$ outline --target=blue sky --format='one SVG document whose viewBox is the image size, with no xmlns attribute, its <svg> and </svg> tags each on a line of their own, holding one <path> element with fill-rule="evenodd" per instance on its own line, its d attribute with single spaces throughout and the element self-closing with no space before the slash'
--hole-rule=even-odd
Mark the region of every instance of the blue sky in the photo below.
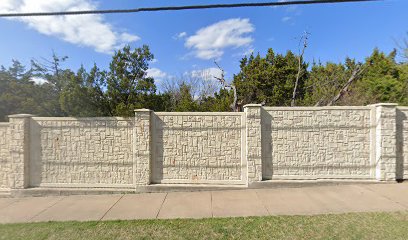
<svg viewBox="0 0 408 240">
<path fill-rule="evenodd" d="M 396 41 L 408 36 L 408 0 L 386 0 L 377 2 L 329 4 L 301 6 L 197 10 L 127 14 L 62 18 L 48 17 L 44 18 L 10 19 L 0 19 L 1 36 L 0 41 L 0 65 L 9 66 L 13 58 L 28 64 L 31 59 L 50 58 L 53 49 L 60 56 L 69 56 L 65 66 L 76 69 L 82 64 L 88 69 L 95 63 L 102 68 L 107 68 L 113 51 L 123 44 L 130 44 L 133 48 L 145 44 L 149 45 L 156 59 L 152 64 L 150 74 L 161 80 L 173 76 L 181 76 L 186 73 L 199 75 L 204 72 L 211 74 L 217 74 L 214 69 L 214 58 L 226 70 L 228 78 L 239 71 L 239 60 L 251 51 L 265 55 L 268 48 L 273 48 L 276 52 L 283 53 L 288 50 L 297 51 L 299 36 L 305 31 L 310 32 L 309 44 L 304 57 L 309 61 L 316 60 L 338 62 L 343 61 L 347 56 L 361 60 L 370 54 L 375 46 L 388 53 L 397 46 Z M 235 3 L 236 1 L 175 0 L 171 1 L 155 0 L 106 0 L 102 1 L 92 0 L 0 0 L 0 12 L 69 10 L 85 9 L 134 8 L 140 7 L 221 3 Z"/>
</svg>

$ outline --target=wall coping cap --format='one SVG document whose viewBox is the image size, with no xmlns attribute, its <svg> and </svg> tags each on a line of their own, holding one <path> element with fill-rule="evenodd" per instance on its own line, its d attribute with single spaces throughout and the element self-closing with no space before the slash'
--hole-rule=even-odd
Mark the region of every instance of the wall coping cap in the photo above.
<svg viewBox="0 0 408 240">
<path fill-rule="evenodd" d="M 35 116 L 36 115 L 28 114 L 14 114 L 12 115 L 8 115 L 9 118 L 30 118 Z"/>
<path fill-rule="evenodd" d="M 251 107 L 262 107 L 262 104 L 247 104 L 243 106 L 244 108 Z"/>
<path fill-rule="evenodd" d="M 379 106 L 398 106 L 398 104 L 396 103 L 379 103 L 375 104 L 367 105 L 369 106 L 376 106 L 374 107 Z"/>
<path fill-rule="evenodd" d="M 134 112 L 150 112 L 153 110 L 147 109 L 138 109 L 134 110 Z"/>
</svg>

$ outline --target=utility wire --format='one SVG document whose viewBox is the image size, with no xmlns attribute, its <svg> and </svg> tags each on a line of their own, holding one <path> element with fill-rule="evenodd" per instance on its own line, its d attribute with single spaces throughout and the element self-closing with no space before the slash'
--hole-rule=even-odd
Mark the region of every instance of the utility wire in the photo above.
<svg viewBox="0 0 408 240">
<path fill-rule="evenodd" d="M 129 9 L 122 9 L 100 10 L 92 10 L 70 11 L 48 12 L 37 12 L 15 13 L 0 13 L 0 18 L 15 17 L 45 16 L 72 15 L 99 14 L 127 13 L 149 12 L 164 11 L 176 11 L 183 10 L 204 9 L 227 8 L 250 7 L 280 6 L 291 5 L 299 5 L 318 4 L 335 3 L 358 2 L 363 2 L 382 1 L 380 0 L 293 0 L 295 1 L 275 2 L 267 2 L 247 3 L 225 4 L 198 5 L 180 6 L 156 7 L 139 8 Z"/>
</svg>

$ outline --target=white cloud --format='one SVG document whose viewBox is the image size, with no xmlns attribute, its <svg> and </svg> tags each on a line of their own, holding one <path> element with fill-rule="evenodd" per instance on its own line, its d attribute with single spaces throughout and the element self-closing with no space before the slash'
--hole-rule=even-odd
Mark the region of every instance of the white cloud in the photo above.
<svg viewBox="0 0 408 240">
<path fill-rule="evenodd" d="M 209 80 L 215 80 L 214 76 L 215 77 L 221 78 L 222 76 L 222 72 L 220 69 L 216 68 L 205 68 L 207 69 L 193 70 L 189 72 L 185 72 L 184 75 L 187 76 L 194 78 L 200 79 L 208 81 Z"/>
<path fill-rule="evenodd" d="M 151 68 L 146 71 L 147 72 L 147 76 L 150 77 L 154 78 L 156 80 L 160 80 L 168 76 L 167 73 L 164 72 L 157 68 Z"/>
<path fill-rule="evenodd" d="M 185 32 L 181 32 L 179 33 L 174 36 L 173 35 L 173 39 L 175 39 L 176 40 L 185 38 L 187 35 L 187 33 Z"/>
<path fill-rule="evenodd" d="M 250 45 L 253 41 L 252 37 L 247 35 L 255 31 L 255 29 L 248 19 L 235 18 L 233 19 L 224 20 L 198 30 L 195 35 L 191 36 L 186 39 L 185 46 L 193 50 L 194 55 L 198 58 L 207 60 L 213 58 L 218 59 L 222 57 L 224 53 L 224 49 L 229 47 L 236 48 Z"/>
<path fill-rule="evenodd" d="M 15 18 L 9 18 L 11 19 L 23 22 L 33 29 L 43 34 L 56 37 L 73 44 L 94 48 L 96 52 L 111 53 L 125 44 L 139 40 L 138 36 L 124 32 L 115 31 L 113 27 L 105 21 L 101 15 L 67 15 L 65 16 L 27 17 Z M 40 12 L 63 11 L 88 10 L 97 10 L 97 5 L 91 0 L 4 0 L 0 0 L 0 11 L 5 13 L 10 12 Z"/>
<path fill-rule="evenodd" d="M 282 22 L 287 22 L 291 20 L 292 18 L 288 16 L 283 17 L 282 20 L 281 18 Z"/>
</svg>

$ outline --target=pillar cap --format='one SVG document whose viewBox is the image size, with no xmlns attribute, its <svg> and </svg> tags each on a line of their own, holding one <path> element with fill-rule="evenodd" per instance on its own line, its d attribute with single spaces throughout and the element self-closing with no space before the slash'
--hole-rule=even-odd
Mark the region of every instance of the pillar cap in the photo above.
<svg viewBox="0 0 408 240">
<path fill-rule="evenodd" d="M 153 110 L 147 109 L 138 109 L 134 110 L 134 112 L 150 112 Z"/>
<path fill-rule="evenodd" d="M 12 115 L 8 115 L 8 118 L 28 118 L 33 117 L 36 115 L 28 114 L 14 114 Z"/>
<path fill-rule="evenodd" d="M 253 107 L 262 107 L 262 104 L 247 104 L 243 106 L 244 108 Z"/>
</svg>

